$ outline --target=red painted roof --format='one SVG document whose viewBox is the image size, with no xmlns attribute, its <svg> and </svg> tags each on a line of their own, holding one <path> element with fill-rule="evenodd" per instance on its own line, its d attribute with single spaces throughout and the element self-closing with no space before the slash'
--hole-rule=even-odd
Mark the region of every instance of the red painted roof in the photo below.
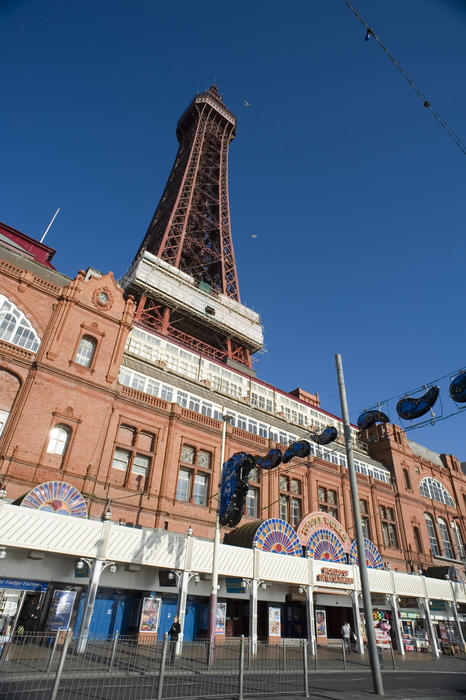
<svg viewBox="0 0 466 700">
<path fill-rule="evenodd" d="M 0 222 L 0 244 L 10 248 L 16 252 L 36 261 L 52 269 L 56 269 L 50 262 L 56 251 L 50 247 L 5 224 Z"/>
</svg>

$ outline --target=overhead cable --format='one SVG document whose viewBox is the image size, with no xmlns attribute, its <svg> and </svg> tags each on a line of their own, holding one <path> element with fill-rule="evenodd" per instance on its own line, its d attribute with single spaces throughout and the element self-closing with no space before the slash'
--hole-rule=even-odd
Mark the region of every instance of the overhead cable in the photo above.
<svg viewBox="0 0 466 700">
<path fill-rule="evenodd" d="M 379 45 L 398 70 L 407 81 L 422 101 L 424 107 L 430 111 L 460 150 L 466 155 L 466 146 L 459 137 L 447 123 L 430 101 L 416 85 L 403 69 L 398 62 L 381 41 L 374 31 L 354 7 L 348 0 L 344 0 L 345 4 L 349 7 L 365 28 L 366 32 L 364 39 L 368 41 L 372 36 Z"/>
</svg>

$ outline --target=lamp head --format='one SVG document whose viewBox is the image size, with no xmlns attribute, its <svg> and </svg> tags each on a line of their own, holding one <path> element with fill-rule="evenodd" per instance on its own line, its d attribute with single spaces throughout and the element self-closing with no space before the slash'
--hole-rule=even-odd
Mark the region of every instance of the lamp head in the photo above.
<svg viewBox="0 0 466 700">
<path fill-rule="evenodd" d="M 0 559 L 2 559 L 6 558 L 7 554 L 6 549 L 5 547 L 1 547 L 0 550 Z"/>
<path fill-rule="evenodd" d="M 107 521 L 111 519 L 112 515 L 111 511 L 108 509 L 107 509 L 104 515 L 104 519 Z"/>
<path fill-rule="evenodd" d="M 85 563 L 84 561 L 80 559 L 76 564 L 76 567 L 79 571 L 80 570 L 84 569 Z"/>
<path fill-rule="evenodd" d="M 194 577 L 194 581 L 196 584 L 200 582 L 200 578 L 199 574 L 196 574 Z"/>
<path fill-rule="evenodd" d="M 173 581 L 175 577 L 175 575 L 171 570 L 168 574 L 168 579 L 171 581 Z"/>
<path fill-rule="evenodd" d="M 7 494 L 7 492 L 6 488 L 4 484 L 3 483 L 0 487 L 0 500 L 5 498 Z"/>
<path fill-rule="evenodd" d="M 115 574 L 117 570 L 117 568 L 115 564 L 111 564 L 109 568 L 110 573 Z"/>
<path fill-rule="evenodd" d="M 187 529 L 187 536 L 190 537 L 193 535 L 193 531 L 191 526 L 190 525 Z"/>
</svg>

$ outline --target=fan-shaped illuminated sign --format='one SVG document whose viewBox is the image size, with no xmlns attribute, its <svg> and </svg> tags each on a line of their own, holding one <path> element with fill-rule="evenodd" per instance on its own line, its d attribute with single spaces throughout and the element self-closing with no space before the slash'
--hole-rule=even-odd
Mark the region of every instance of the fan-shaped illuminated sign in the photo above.
<svg viewBox="0 0 466 700">
<path fill-rule="evenodd" d="M 50 481 L 41 484 L 32 489 L 22 501 L 20 506 L 69 516 L 87 518 L 87 507 L 82 495 L 75 487 L 68 483 L 60 481 Z"/>
</svg>

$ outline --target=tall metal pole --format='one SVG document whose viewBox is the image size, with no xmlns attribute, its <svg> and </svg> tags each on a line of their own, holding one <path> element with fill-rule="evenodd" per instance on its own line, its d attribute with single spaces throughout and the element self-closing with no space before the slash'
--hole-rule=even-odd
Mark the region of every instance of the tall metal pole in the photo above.
<svg viewBox="0 0 466 700">
<path fill-rule="evenodd" d="M 215 531 L 214 538 L 213 558 L 212 563 L 212 586 L 210 598 L 209 633 L 210 642 L 214 636 L 215 638 L 217 605 L 218 585 L 218 560 L 220 541 L 220 494 L 223 464 L 225 460 L 226 426 L 231 417 L 222 413 L 222 421 L 223 419 L 221 450 L 219 476 L 217 502 Z"/>
<path fill-rule="evenodd" d="M 384 695 L 383 685 L 376 645 L 375 632 L 373 622 L 372 609 L 364 543 L 361 521 L 356 475 L 353 458 L 353 451 L 348 410 L 341 355 L 336 353 L 335 357 L 341 405 L 344 433 L 352 502 L 354 526 L 357 545 L 364 613 L 366 624 L 366 630 L 374 690 L 377 695 Z"/>
<path fill-rule="evenodd" d="M 101 575 L 106 563 L 106 553 L 110 531 L 110 523 L 107 521 L 102 524 L 101 537 L 98 546 L 96 557 L 92 567 L 91 577 L 89 581 L 84 604 L 83 615 L 77 641 L 76 648 L 76 653 L 84 653 L 87 643 L 91 621 Z"/>
</svg>

